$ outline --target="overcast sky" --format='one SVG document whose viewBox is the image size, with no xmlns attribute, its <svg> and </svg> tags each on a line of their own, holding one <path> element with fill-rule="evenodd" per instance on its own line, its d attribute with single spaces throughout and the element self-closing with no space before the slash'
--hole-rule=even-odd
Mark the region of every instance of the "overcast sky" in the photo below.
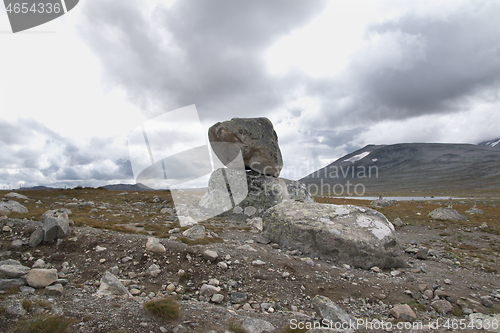
<svg viewBox="0 0 500 333">
<path fill-rule="evenodd" d="M 475 143 L 500 137 L 500 1 L 421 1 L 322 1 L 314 0 L 292 1 L 271 0 L 251 1 L 180 0 L 174 1 L 82 0 L 71 12 L 53 21 L 22 33 L 12 34 L 4 6 L 0 7 L 0 187 L 38 186 L 98 186 L 118 182 L 134 183 L 127 143 L 127 135 L 144 121 L 195 103 L 204 132 L 215 122 L 238 117 L 268 117 L 274 124 L 284 160 L 283 178 L 298 179 L 367 144 L 389 144 L 405 142 Z"/>
</svg>

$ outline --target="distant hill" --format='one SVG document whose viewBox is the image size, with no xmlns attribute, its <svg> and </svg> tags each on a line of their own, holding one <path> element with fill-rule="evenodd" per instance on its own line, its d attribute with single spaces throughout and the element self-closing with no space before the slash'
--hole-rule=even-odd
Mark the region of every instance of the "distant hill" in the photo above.
<svg viewBox="0 0 500 333">
<path fill-rule="evenodd" d="M 485 141 L 478 144 L 478 146 L 489 147 L 489 148 L 500 149 L 500 138 L 498 138 L 493 140 L 487 141 Z"/>
<path fill-rule="evenodd" d="M 317 189 L 321 195 L 321 187 L 325 193 L 329 188 L 339 195 L 346 195 L 348 180 L 351 185 L 351 193 L 354 189 L 353 186 L 359 183 L 358 192 L 364 187 L 368 192 L 413 191 L 411 190 L 431 191 L 448 189 L 452 190 L 483 189 L 500 189 L 500 150 L 469 144 L 406 143 L 390 145 L 369 145 L 339 159 L 327 166 L 301 179 L 309 188 L 312 193 Z M 344 194 L 338 194 L 343 188 Z"/>
<path fill-rule="evenodd" d="M 103 186 L 101 187 L 108 190 L 119 191 L 155 191 L 155 190 L 147 186 L 140 183 L 136 183 L 138 184 L 115 184 Z"/>
<path fill-rule="evenodd" d="M 58 190 L 62 188 L 55 188 L 44 186 L 35 186 L 33 187 L 28 187 L 24 188 L 16 189 L 16 191 L 21 191 L 38 190 Z"/>
</svg>

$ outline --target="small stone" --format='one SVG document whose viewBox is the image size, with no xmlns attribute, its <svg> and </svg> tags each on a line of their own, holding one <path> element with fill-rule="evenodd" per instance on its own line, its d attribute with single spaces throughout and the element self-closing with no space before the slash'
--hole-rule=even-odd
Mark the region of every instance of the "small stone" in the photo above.
<svg viewBox="0 0 500 333">
<path fill-rule="evenodd" d="M 419 284 L 418 287 L 419 291 L 422 293 L 429 288 L 428 287 L 426 284 Z"/>
<path fill-rule="evenodd" d="M 261 266 L 266 264 L 266 262 L 259 260 L 254 260 L 253 262 L 252 260 L 252 265 L 257 266 Z"/>
<path fill-rule="evenodd" d="M 106 291 L 110 293 L 108 294 L 121 295 L 126 295 L 130 296 L 131 295 L 127 288 L 124 285 L 119 279 L 108 271 L 107 270 L 101 279 L 100 282 L 99 290 L 102 291 Z"/>
<path fill-rule="evenodd" d="M 390 311 L 390 313 L 394 318 L 403 320 L 404 321 L 412 321 L 417 319 L 416 315 L 409 305 L 407 304 L 396 304 Z"/>
<path fill-rule="evenodd" d="M 417 259 L 424 260 L 428 259 L 429 249 L 425 248 L 419 248 L 418 252 L 417 253 Z"/>
<path fill-rule="evenodd" d="M 161 244 L 157 238 L 151 237 L 152 238 L 148 238 L 148 240 L 146 244 L 146 250 L 151 252 L 158 253 L 164 253 L 166 252 L 166 248 Z"/>
<path fill-rule="evenodd" d="M 381 273 L 382 271 L 379 267 L 375 266 L 374 266 L 369 269 L 375 273 Z"/>
<path fill-rule="evenodd" d="M 220 262 L 216 265 L 219 267 L 223 269 L 228 269 L 228 265 L 224 262 Z"/>
<path fill-rule="evenodd" d="M 290 273 L 288 272 L 283 272 L 282 275 L 283 278 L 286 278 L 290 276 Z"/>
<path fill-rule="evenodd" d="M 6 312 L 11 315 L 20 316 L 22 316 L 26 314 L 26 310 L 23 307 L 21 303 L 16 303 L 6 308 Z"/>
<path fill-rule="evenodd" d="M 448 285 L 451 285 L 452 283 L 450 279 L 444 279 L 444 281 L 443 282 Z"/>
<path fill-rule="evenodd" d="M 98 245 L 97 245 L 95 249 L 96 252 L 102 252 L 107 250 L 107 249 L 106 247 L 102 247 Z"/>
<path fill-rule="evenodd" d="M 18 239 L 11 241 L 10 247 L 15 250 L 19 250 L 24 245 L 22 240 Z"/>
<path fill-rule="evenodd" d="M 442 289 L 438 289 L 434 291 L 434 296 L 437 297 L 442 298 L 446 298 L 450 296 L 449 294 Z"/>
<path fill-rule="evenodd" d="M 44 260 L 42 259 L 37 259 L 33 265 L 32 264 L 32 268 L 44 268 L 46 264 Z"/>
<path fill-rule="evenodd" d="M 161 272 L 160 268 L 155 264 L 152 264 L 148 269 L 149 274 L 153 277 L 157 277 Z"/>
<path fill-rule="evenodd" d="M 452 312 L 453 308 L 453 307 L 449 301 L 445 300 L 437 300 L 433 302 L 432 301 L 431 305 L 436 311 L 443 315 L 445 315 Z"/>
<path fill-rule="evenodd" d="M 423 294 L 425 296 L 429 299 L 432 299 L 434 296 L 434 294 L 432 290 L 428 289 L 426 289 Z"/>
<path fill-rule="evenodd" d="M 399 217 L 397 218 L 393 221 L 393 225 L 396 227 L 402 227 L 404 224 L 400 218 Z"/>
<path fill-rule="evenodd" d="M 215 261 L 218 257 L 218 253 L 216 251 L 210 250 L 206 250 L 205 252 L 204 250 L 203 256 L 206 260 Z"/>
<path fill-rule="evenodd" d="M 263 229 L 263 222 L 262 218 L 258 217 L 255 217 L 255 218 L 248 220 L 247 224 L 253 228 L 258 231 L 262 231 Z"/>
<path fill-rule="evenodd" d="M 58 278 L 56 269 L 31 269 L 28 274 L 26 279 L 29 286 L 36 288 L 43 288 L 57 281 Z"/>
<path fill-rule="evenodd" d="M 198 223 L 190 216 L 178 216 L 179 224 L 179 225 L 181 228 L 184 227 L 192 226 Z"/>
<path fill-rule="evenodd" d="M 10 232 L 13 230 L 8 226 L 4 226 L 2 229 L 3 232 Z"/>
<path fill-rule="evenodd" d="M 224 298 L 225 297 L 221 294 L 214 294 L 211 299 L 212 302 L 219 304 L 223 302 Z"/>
<path fill-rule="evenodd" d="M 174 284 L 170 283 L 166 288 L 166 291 L 169 293 L 173 293 L 171 292 L 175 291 L 176 288 Z"/>
<path fill-rule="evenodd" d="M 239 246 L 235 249 L 240 250 L 253 252 L 257 252 L 257 250 L 255 248 L 248 244 L 246 244 L 244 245 Z"/>
<path fill-rule="evenodd" d="M 217 293 L 219 293 L 221 289 L 218 287 L 206 284 L 203 284 L 200 289 L 200 295 L 205 296 L 212 296 Z"/>
<path fill-rule="evenodd" d="M 392 277 L 396 277 L 400 275 L 401 273 L 402 272 L 398 270 L 394 270 L 390 272 L 390 273 Z"/>
<path fill-rule="evenodd" d="M 483 296 L 480 298 L 481 300 L 482 305 L 489 308 L 493 307 L 494 304 L 493 303 L 490 296 Z"/>
<path fill-rule="evenodd" d="M 219 280 L 215 279 L 210 279 L 208 283 L 209 285 L 218 286 L 219 286 L 220 282 Z"/>
<path fill-rule="evenodd" d="M 473 310 L 468 308 L 464 308 L 463 310 L 462 308 L 462 313 L 465 315 L 469 315 L 473 313 Z"/>
<path fill-rule="evenodd" d="M 454 265 L 454 262 L 451 260 L 446 258 L 442 258 L 442 259 L 438 261 L 440 262 L 450 266 Z"/>
<path fill-rule="evenodd" d="M 239 304 L 245 302 L 247 299 L 247 293 L 238 292 L 234 292 L 232 293 L 231 294 L 231 303 L 235 304 Z"/>
<path fill-rule="evenodd" d="M 49 296 L 62 296 L 63 294 L 64 289 L 62 285 L 60 284 L 56 284 L 52 285 L 45 287 L 45 294 Z"/>
<path fill-rule="evenodd" d="M 242 308 L 243 310 L 248 311 L 252 309 L 251 305 L 249 303 L 245 303 Z"/>
<path fill-rule="evenodd" d="M 185 237 L 187 237 L 194 240 L 199 239 L 205 238 L 206 234 L 206 231 L 204 226 L 198 224 L 196 225 L 195 225 L 189 229 L 184 231 L 182 234 Z"/>
<path fill-rule="evenodd" d="M 131 291 L 130 292 L 133 296 L 137 296 L 141 294 L 141 291 L 139 289 L 133 288 L 129 290 Z"/>
<path fill-rule="evenodd" d="M 177 325 L 177 326 L 173 328 L 172 332 L 175 333 L 186 333 L 188 332 L 186 328 L 181 325 Z"/>
<path fill-rule="evenodd" d="M 35 288 L 34 288 L 27 286 L 20 286 L 19 289 L 20 293 L 25 294 L 34 294 L 35 292 Z"/>
</svg>

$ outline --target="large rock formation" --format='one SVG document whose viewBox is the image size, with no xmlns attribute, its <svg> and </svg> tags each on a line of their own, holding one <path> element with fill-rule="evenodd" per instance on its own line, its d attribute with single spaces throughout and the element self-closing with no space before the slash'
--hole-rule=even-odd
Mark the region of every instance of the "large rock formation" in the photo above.
<svg viewBox="0 0 500 333">
<path fill-rule="evenodd" d="M 42 229 L 44 233 L 44 237 L 43 241 L 48 242 L 52 241 L 59 238 L 65 238 L 69 233 L 69 227 L 70 221 L 66 212 L 58 210 L 52 210 L 44 213 L 44 219 Z"/>
<path fill-rule="evenodd" d="M 221 213 L 228 212 L 228 214 L 240 214 L 245 217 L 254 216 L 261 216 L 265 210 L 275 205 L 287 200 L 295 200 L 307 202 L 314 202 L 314 200 L 307 190 L 304 184 L 297 181 L 267 176 L 254 171 L 245 172 L 228 169 L 217 169 L 211 176 L 207 192 L 200 201 L 199 204 L 207 215 L 217 215 Z"/>
<path fill-rule="evenodd" d="M 4 198 L 4 201 L 0 201 L 0 214 L 19 213 L 29 213 L 29 210 L 25 207 L 16 201 L 10 200 L 5 200 Z"/>
<path fill-rule="evenodd" d="M 466 221 L 468 220 L 466 216 L 460 213 L 454 209 L 452 208 L 445 208 L 439 207 L 441 208 L 437 208 L 429 213 L 428 216 L 436 220 L 443 220 Z"/>
<path fill-rule="evenodd" d="M 279 148 L 277 135 L 270 120 L 266 118 L 234 118 L 229 121 L 221 122 L 217 123 L 210 128 L 208 134 L 212 148 L 222 163 L 226 166 L 235 159 L 241 150 L 243 160 L 246 168 L 256 171 L 262 174 L 278 177 L 283 166 L 282 156 Z M 235 145 L 220 145 L 216 143 L 231 143 Z"/>
<path fill-rule="evenodd" d="M 35 247 L 39 245 L 42 241 L 46 242 L 50 242 L 58 239 L 67 237 L 69 233 L 69 225 L 74 223 L 68 219 L 68 211 L 71 213 L 70 209 L 66 209 L 62 208 L 64 209 L 50 210 L 42 214 L 43 225 L 35 230 L 31 235 L 29 242 L 29 247 Z"/>
<path fill-rule="evenodd" d="M 309 254 L 333 260 L 338 263 L 344 263 L 366 269 L 376 266 L 382 268 L 403 267 L 404 263 L 401 250 L 395 235 L 393 225 L 386 219 L 384 215 L 372 209 L 348 205 L 340 205 L 322 204 L 311 202 L 285 201 L 269 209 L 263 216 L 263 235 L 269 239 L 286 247 L 301 250 Z"/>
<path fill-rule="evenodd" d="M 29 198 L 27 196 L 20 194 L 16 192 L 10 192 L 3 197 L 8 198 L 9 198 L 21 200 L 28 200 Z"/>
</svg>

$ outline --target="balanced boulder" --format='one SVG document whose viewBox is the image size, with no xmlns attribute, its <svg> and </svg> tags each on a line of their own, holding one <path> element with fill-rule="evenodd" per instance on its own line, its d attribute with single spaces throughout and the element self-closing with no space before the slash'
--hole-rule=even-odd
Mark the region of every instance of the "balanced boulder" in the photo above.
<svg viewBox="0 0 500 333">
<path fill-rule="evenodd" d="M 212 148 L 217 156 L 224 165 L 230 164 L 238 155 L 241 151 L 242 157 L 246 168 L 256 171 L 262 174 L 278 177 L 283 166 L 282 156 L 278 144 L 278 138 L 270 119 L 264 118 L 234 118 L 229 121 L 222 122 L 217 123 L 210 128 L 208 134 Z M 217 143 L 231 143 L 235 145 L 220 145 Z"/>
<path fill-rule="evenodd" d="M 338 263 L 347 264 L 365 269 L 375 266 L 383 269 L 404 266 L 403 253 L 394 234 L 394 227 L 384 215 L 372 209 L 348 205 L 321 204 L 312 202 L 285 201 L 269 209 L 263 216 L 263 235 L 272 241 L 286 247 L 300 250 L 311 255 L 319 256 L 326 259 L 331 259 Z"/>
<path fill-rule="evenodd" d="M 297 181 L 267 176 L 258 172 L 252 171 L 245 172 L 228 169 L 219 169 L 212 173 L 209 181 L 207 193 L 202 198 L 199 203 L 202 209 L 206 210 L 206 214 L 213 216 L 226 212 L 229 214 L 243 214 L 247 217 L 257 217 L 263 214 L 264 211 L 273 206 L 287 200 L 294 200 L 308 202 L 314 202 L 314 200 L 307 190 L 305 185 Z"/>
</svg>

